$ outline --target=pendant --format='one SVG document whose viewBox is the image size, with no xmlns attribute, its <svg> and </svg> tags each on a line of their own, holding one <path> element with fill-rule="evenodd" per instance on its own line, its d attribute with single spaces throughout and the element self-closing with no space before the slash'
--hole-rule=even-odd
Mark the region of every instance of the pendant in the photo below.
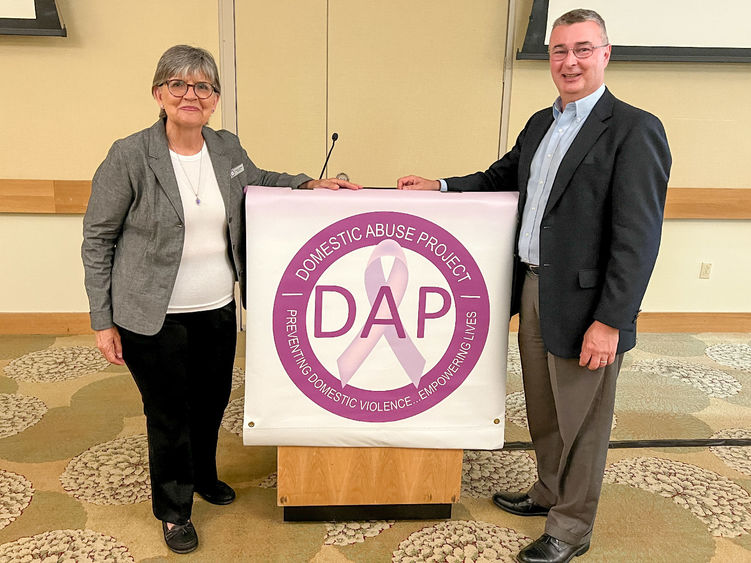
<svg viewBox="0 0 751 563">
<path fill-rule="evenodd" d="M 196 199 L 196 205 L 200 205 L 200 203 L 201 203 L 199 198 L 197 196 Z"/>
</svg>

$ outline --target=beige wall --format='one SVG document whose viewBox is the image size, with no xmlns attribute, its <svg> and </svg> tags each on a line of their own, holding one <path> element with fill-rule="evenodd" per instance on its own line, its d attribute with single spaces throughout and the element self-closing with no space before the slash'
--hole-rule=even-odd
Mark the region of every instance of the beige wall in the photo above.
<svg viewBox="0 0 751 563">
<path fill-rule="evenodd" d="M 83 286 L 83 271 L 80 254 L 82 219 L 79 215 L 20 215 L 0 215 L 0 239 L 2 246 L 0 253 L 0 312 L 71 312 L 88 311 L 88 303 Z"/>
<path fill-rule="evenodd" d="M 449 175 L 456 171 L 472 170 L 494 160 L 498 150 L 504 52 L 507 16 L 505 3 L 497 0 L 474 0 L 467 2 L 452 0 L 380 0 L 376 2 L 329 0 L 329 39 L 328 122 L 329 133 L 339 132 L 341 140 L 331 157 L 330 173 L 344 171 L 354 180 L 367 186 L 394 187 L 398 177 L 412 173 L 430 177 Z"/>
<path fill-rule="evenodd" d="M 412 172 L 433 176 L 478 167 L 494 159 L 498 151 L 502 74 L 507 16 L 505 3 L 494 0 L 474 0 L 470 3 L 459 3 L 454 0 L 380 0 L 376 2 L 344 0 L 277 0 L 249 0 L 237 3 L 238 122 L 240 138 L 258 166 L 319 175 L 333 131 L 341 136 L 329 162 L 330 176 L 344 170 L 352 180 L 368 186 L 394 186 L 397 177 Z M 284 22 L 282 28 L 267 22 Z"/>
<path fill-rule="evenodd" d="M 0 178 L 23 179 L 90 179 L 114 140 L 149 126 L 157 119 L 158 109 L 150 93 L 151 82 L 158 58 L 165 49 L 177 43 L 186 43 L 205 47 L 217 56 L 219 43 L 217 3 L 198 0 L 131 0 L 124 2 L 93 0 L 58 0 L 68 33 L 67 38 L 0 36 L 0 55 L 4 79 L 16 88 L 16 94 L 6 98 L 0 142 Z M 88 311 L 88 306 L 83 288 L 83 271 L 79 256 L 82 216 L 39 215 L 0 215 L 0 312 Z M 212 119 L 214 125 L 221 123 L 220 108 Z"/>
<path fill-rule="evenodd" d="M 0 58 L 3 62 L 3 75 L 14 83 L 17 90 L 3 116 L 3 131 L 15 133 L 0 135 L 0 176 L 6 178 L 52 179 L 89 179 L 113 141 L 150 125 L 156 120 L 158 108 L 151 95 L 151 82 L 158 58 L 165 49 L 179 42 L 203 46 L 218 56 L 218 15 L 216 3 L 197 0 L 131 0 L 124 2 L 93 0 L 58 1 L 68 32 L 67 38 L 0 36 Z M 220 115 L 215 115 L 213 123 L 220 124 Z"/>
<path fill-rule="evenodd" d="M 295 173 L 302 172 L 317 177 L 325 157 L 326 145 L 326 0 L 274 0 L 243 0 L 236 3 L 237 53 L 238 133 L 252 160 L 261 168 Z"/>
<path fill-rule="evenodd" d="M 643 303 L 643 310 L 653 312 L 700 312 L 712 311 L 751 312 L 751 299 L 749 289 L 751 285 L 751 272 L 749 254 L 751 243 L 751 224 L 747 221 L 670 220 L 665 222 L 661 249 L 652 279 Z M 701 262 L 713 263 L 710 279 L 698 279 Z"/>
<path fill-rule="evenodd" d="M 218 55 L 219 38 L 217 2 L 178 0 L 114 2 L 98 0 L 59 0 L 68 31 L 68 38 L 0 37 L 0 56 L 6 76 L 18 84 L 18 94 L 7 100 L 0 146 L 0 178 L 89 179 L 113 140 L 152 124 L 157 110 L 148 90 L 157 58 L 168 46 L 180 42 L 201 45 Z M 238 67 L 238 94 L 249 99 L 239 110 L 239 132 L 251 156 L 263 167 L 317 174 L 326 151 L 326 140 L 337 124 L 327 123 L 326 40 L 325 0 L 238 1 L 238 17 L 247 22 L 237 29 L 238 57 L 245 53 L 242 65 Z M 663 64 L 613 62 L 606 75 L 607 84 L 620 98 L 657 114 L 665 123 L 674 157 L 671 187 L 751 187 L 751 175 L 747 171 L 748 140 L 744 137 L 751 124 L 743 95 L 751 89 L 750 65 Z M 751 311 L 751 266 L 747 249 L 751 243 L 751 224 L 747 221 L 667 221 L 664 231 L 664 241 L 654 276 L 644 302 L 645 311 Z M 86 311 L 87 307 L 78 252 L 81 238 L 81 216 L 0 215 L 0 312 Z M 501 69 L 481 83 L 457 84 L 444 77 L 461 75 L 467 60 L 450 56 L 453 40 L 464 46 L 472 25 L 460 35 L 445 34 L 441 63 L 446 72 L 408 85 L 412 96 L 432 108 L 438 89 L 457 100 L 442 111 L 432 110 L 434 121 L 453 123 L 439 144 L 446 150 L 477 159 L 443 169 L 428 160 L 414 172 L 432 175 L 470 172 L 491 162 L 497 151 Z M 545 62 L 514 61 L 509 145 L 532 112 L 551 103 L 556 95 Z M 503 50 L 502 31 L 486 23 L 493 3 L 477 2 L 485 14 L 476 24 L 485 30 L 477 69 L 497 66 L 497 53 Z M 346 169 L 347 151 L 372 152 L 373 148 L 350 135 L 339 140 L 336 165 Z M 412 57 L 414 40 L 397 27 L 381 40 L 403 49 L 405 58 Z M 482 137 L 462 129 L 462 115 L 488 114 Z M 517 47 L 522 42 L 531 0 L 517 1 Z M 712 279 L 698 280 L 699 263 L 713 262 Z M 364 113 L 362 128 L 378 126 Z M 388 177 L 395 177 L 404 171 L 396 165 Z M 211 124 L 218 128 L 222 118 L 215 116 Z"/>
</svg>

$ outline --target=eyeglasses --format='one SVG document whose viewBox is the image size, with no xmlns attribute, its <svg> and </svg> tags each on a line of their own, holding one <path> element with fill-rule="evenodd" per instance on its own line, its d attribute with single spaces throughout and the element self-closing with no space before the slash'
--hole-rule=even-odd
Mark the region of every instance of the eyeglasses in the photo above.
<svg viewBox="0 0 751 563">
<path fill-rule="evenodd" d="M 196 97 L 200 99 L 206 99 L 210 97 L 217 91 L 213 85 L 207 82 L 198 82 L 194 84 L 191 84 L 179 79 L 171 79 L 158 85 L 161 86 L 166 84 L 169 92 L 176 97 L 182 97 L 186 95 L 188 91 L 188 89 L 192 87 Z"/>
<path fill-rule="evenodd" d="M 557 46 L 549 52 L 550 60 L 557 61 L 561 61 L 567 58 L 569 51 L 572 51 L 574 55 L 577 59 L 583 59 L 591 57 L 595 49 L 608 46 L 610 44 L 605 44 L 596 46 L 589 43 L 581 43 L 571 48 Z"/>
</svg>

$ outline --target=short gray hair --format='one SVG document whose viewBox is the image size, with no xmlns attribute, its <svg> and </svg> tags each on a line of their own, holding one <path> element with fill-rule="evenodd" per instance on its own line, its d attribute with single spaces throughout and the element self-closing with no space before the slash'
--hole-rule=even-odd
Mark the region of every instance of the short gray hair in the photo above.
<svg viewBox="0 0 751 563">
<path fill-rule="evenodd" d="M 221 93 L 221 87 L 217 65 L 211 53 L 202 48 L 185 45 L 176 45 L 166 50 L 159 59 L 153 79 L 152 86 L 152 91 L 173 76 L 202 75 L 213 85 L 217 94 Z M 160 119 L 167 116 L 163 108 L 159 115 Z"/>
<path fill-rule="evenodd" d="M 599 25 L 601 32 L 602 39 L 605 44 L 609 43 L 606 27 L 604 20 L 596 11 L 587 9 L 574 9 L 562 15 L 555 20 L 553 24 L 553 28 L 564 25 L 571 25 L 577 23 L 581 23 L 589 21 L 593 21 Z"/>
</svg>

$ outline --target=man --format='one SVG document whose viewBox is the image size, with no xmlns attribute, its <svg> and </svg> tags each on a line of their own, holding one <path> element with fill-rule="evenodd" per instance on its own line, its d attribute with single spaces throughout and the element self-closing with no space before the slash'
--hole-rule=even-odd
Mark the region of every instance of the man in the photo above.
<svg viewBox="0 0 751 563">
<path fill-rule="evenodd" d="M 624 353 L 635 345 L 636 316 L 657 256 L 671 159 L 663 126 L 656 117 L 616 99 L 604 86 L 604 73 L 611 51 L 603 19 L 594 11 L 578 9 L 565 14 L 554 22 L 550 40 L 550 71 L 559 95 L 553 106 L 532 115 L 511 151 L 484 172 L 436 181 L 410 175 L 397 180 L 399 189 L 520 191 L 512 313 L 520 312 L 519 343 L 529 426 L 537 460 L 538 480 L 526 494 L 499 492 L 492 499 L 502 509 L 521 516 L 548 515 L 544 534 L 517 554 L 521 562 L 565 562 L 588 551 L 602 482 L 614 405 L 616 381 Z"/>
</svg>

